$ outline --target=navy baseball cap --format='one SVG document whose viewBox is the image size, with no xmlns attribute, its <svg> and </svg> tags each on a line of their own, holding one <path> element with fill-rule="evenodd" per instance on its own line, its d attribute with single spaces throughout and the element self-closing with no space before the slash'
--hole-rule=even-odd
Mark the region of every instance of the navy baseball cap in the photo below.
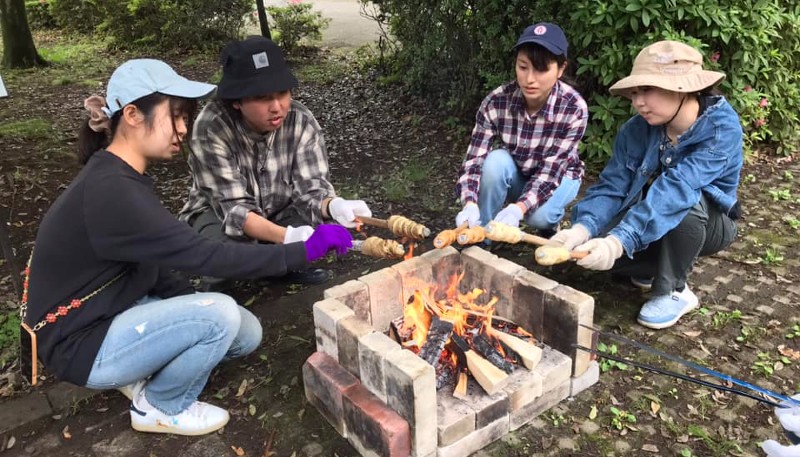
<svg viewBox="0 0 800 457">
<path fill-rule="evenodd" d="M 521 35 L 513 49 L 515 50 L 523 44 L 530 43 L 541 45 L 556 56 L 560 55 L 567 56 L 568 45 L 566 37 L 562 29 L 553 23 L 542 22 L 527 27 Z"/>
</svg>

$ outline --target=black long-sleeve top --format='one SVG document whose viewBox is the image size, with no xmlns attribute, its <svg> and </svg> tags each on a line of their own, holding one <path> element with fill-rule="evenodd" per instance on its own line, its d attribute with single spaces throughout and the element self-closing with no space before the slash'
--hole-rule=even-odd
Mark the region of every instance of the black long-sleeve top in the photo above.
<svg viewBox="0 0 800 457">
<path fill-rule="evenodd" d="M 123 271 L 123 276 L 100 293 L 37 332 L 39 357 L 50 372 L 62 379 L 78 385 L 85 385 L 97 354 L 114 317 L 129 308 L 145 295 L 167 298 L 195 292 L 187 281 L 171 273 L 172 269 L 195 274 L 242 279 L 284 275 L 288 271 L 301 269 L 307 265 L 304 243 L 277 245 L 226 243 L 205 239 L 184 223 L 177 220 L 161 203 L 154 191 L 151 179 L 135 170 L 114 154 L 101 149 L 94 154 L 75 179 L 46 213 L 39 228 L 30 271 L 27 322 L 31 327 L 57 309 L 96 290 Z"/>
</svg>

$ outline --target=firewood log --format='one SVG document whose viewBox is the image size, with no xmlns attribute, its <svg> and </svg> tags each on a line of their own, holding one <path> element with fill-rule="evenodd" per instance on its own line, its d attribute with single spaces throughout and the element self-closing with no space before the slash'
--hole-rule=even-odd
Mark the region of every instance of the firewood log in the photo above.
<svg viewBox="0 0 800 457">
<path fill-rule="evenodd" d="M 507 385 L 509 378 L 507 374 L 479 355 L 474 351 L 470 347 L 460 336 L 453 334 L 451 338 L 457 347 L 464 353 L 469 371 L 481 387 L 490 395 L 492 395 L 498 392 Z"/>
<path fill-rule="evenodd" d="M 500 331 L 496 331 L 491 334 L 510 348 L 520 356 L 525 367 L 532 371 L 538 364 L 542 356 L 542 350 L 537 346 L 524 341 L 523 340 L 509 334 Z"/>
</svg>

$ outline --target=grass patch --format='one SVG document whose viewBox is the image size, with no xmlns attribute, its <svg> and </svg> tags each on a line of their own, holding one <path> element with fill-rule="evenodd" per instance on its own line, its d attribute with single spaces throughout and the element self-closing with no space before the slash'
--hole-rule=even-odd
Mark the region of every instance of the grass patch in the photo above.
<svg viewBox="0 0 800 457">
<path fill-rule="evenodd" d="M 46 140 L 54 134 L 54 129 L 52 124 L 47 120 L 39 118 L 30 119 L 0 124 L 0 138 L 14 139 L 31 141 L 36 140 Z"/>
<path fill-rule="evenodd" d="M 17 310 L 10 311 L 5 314 L 0 314 L 0 367 L 4 367 L 17 356 L 17 346 L 20 324 L 20 320 Z"/>
<path fill-rule="evenodd" d="M 347 62 L 342 59 L 316 59 L 304 61 L 302 65 L 298 65 L 295 70 L 298 79 L 301 81 L 311 82 L 324 85 L 333 83 L 340 80 L 351 72 L 351 67 Z"/>
</svg>

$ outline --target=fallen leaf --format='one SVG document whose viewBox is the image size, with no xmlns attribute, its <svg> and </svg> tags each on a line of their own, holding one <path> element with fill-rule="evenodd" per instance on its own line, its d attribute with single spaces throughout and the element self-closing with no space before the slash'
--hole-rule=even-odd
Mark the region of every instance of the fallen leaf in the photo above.
<svg viewBox="0 0 800 457">
<path fill-rule="evenodd" d="M 659 450 L 657 446 L 650 444 L 645 444 L 642 446 L 642 450 L 648 452 L 655 453 L 659 453 Z"/>
<path fill-rule="evenodd" d="M 689 440 L 689 436 L 685 434 L 677 437 L 676 440 L 679 443 L 687 443 Z"/>
<path fill-rule="evenodd" d="M 593 405 L 588 416 L 589 419 L 593 420 L 597 417 L 598 411 L 597 407 Z"/>
<path fill-rule="evenodd" d="M 248 382 L 247 379 L 243 379 L 239 387 L 235 396 L 238 398 L 242 396 L 243 396 L 247 389 Z"/>
<path fill-rule="evenodd" d="M 610 399 L 611 403 L 615 406 L 620 406 L 622 403 L 618 400 L 612 395 L 610 395 Z"/>
<path fill-rule="evenodd" d="M 248 411 L 251 416 L 254 416 L 256 413 L 256 407 L 254 404 L 250 404 L 248 407 Z"/>
<path fill-rule="evenodd" d="M 795 350 L 791 348 L 787 348 L 786 346 L 782 344 L 777 347 L 780 354 L 793 360 L 800 360 L 800 351 Z"/>
<path fill-rule="evenodd" d="M 688 337 L 691 338 L 695 338 L 699 336 L 702 332 L 700 331 L 684 331 L 683 334 Z"/>
<path fill-rule="evenodd" d="M 231 446 L 231 448 L 237 456 L 241 457 L 245 455 L 245 452 L 243 448 L 241 447 Z"/>
<path fill-rule="evenodd" d="M 11 436 L 8 440 L 8 442 L 5 448 L 6 450 L 10 449 L 14 446 L 16 442 L 16 438 L 13 436 Z"/>
<path fill-rule="evenodd" d="M 67 440 L 71 439 L 72 437 L 71 433 L 69 431 L 69 427 L 67 424 L 62 431 L 62 436 Z"/>
<path fill-rule="evenodd" d="M 699 345 L 702 351 L 709 355 L 713 355 L 708 349 L 707 350 L 701 341 L 699 344 Z"/>
<path fill-rule="evenodd" d="M 653 401 L 651 401 L 650 408 L 651 406 L 651 410 L 654 415 L 658 414 L 659 411 L 661 407 L 659 404 Z"/>
</svg>

